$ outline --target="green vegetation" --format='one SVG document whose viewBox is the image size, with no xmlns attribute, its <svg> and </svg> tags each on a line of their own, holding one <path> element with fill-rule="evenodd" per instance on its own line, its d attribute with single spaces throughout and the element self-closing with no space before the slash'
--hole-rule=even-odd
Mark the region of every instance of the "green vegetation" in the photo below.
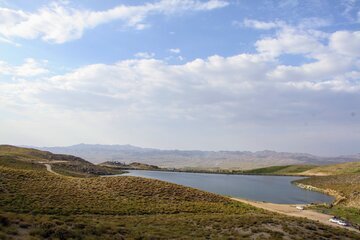
<svg viewBox="0 0 360 240">
<path fill-rule="evenodd" d="M 272 166 L 268 167 L 245 170 L 228 169 L 214 168 L 209 169 L 197 168 L 181 168 L 175 169 L 161 168 L 157 166 L 139 163 L 135 163 L 127 164 L 119 162 L 115 162 L 108 161 L 99 165 L 111 168 L 127 170 L 135 169 L 144 170 L 170 171 L 183 172 L 203 173 L 222 174 L 238 174 L 261 175 L 285 175 L 308 176 L 321 176 L 342 174 L 355 173 L 360 173 L 360 162 L 352 162 L 319 166 L 313 165 L 294 165 Z"/>
<path fill-rule="evenodd" d="M 311 165 L 288 165 L 284 166 L 276 166 L 261 168 L 243 171 L 242 173 L 249 174 L 260 174 L 279 175 L 289 175 L 300 174 L 311 169 L 315 168 L 317 166 Z"/>
<path fill-rule="evenodd" d="M 360 212 L 359 208 L 349 207 L 348 207 L 341 205 L 332 206 L 322 205 L 317 205 L 319 206 L 315 206 L 311 207 L 311 209 L 316 210 L 323 213 L 335 216 L 338 216 L 347 220 L 353 224 L 353 225 L 357 225 L 357 229 L 358 228 L 360 227 Z"/>
<path fill-rule="evenodd" d="M 158 166 L 141 163 L 135 162 L 128 164 L 116 161 L 109 161 L 99 164 L 101 166 L 118 169 L 127 170 L 162 170 Z"/>
<path fill-rule="evenodd" d="M 231 212 L 236 209 L 241 211 L 236 213 L 242 213 L 244 209 L 235 207 L 238 205 L 223 197 L 169 183 L 159 181 L 133 177 L 91 178 L 69 178 L 52 175 L 45 171 L 16 170 L 0 167 L 1 173 L 1 185 L 5 189 L 0 200 L 0 205 L 5 211 L 20 212 L 28 212 L 48 214 L 82 214 L 86 213 L 97 214 L 118 214 L 123 215 L 146 214 L 167 214 L 183 212 Z M 10 189 L 17 190 L 15 195 Z M 213 204 L 217 208 L 212 208 Z"/>
<path fill-rule="evenodd" d="M 325 192 L 331 193 L 339 199 L 339 203 L 335 206 L 316 206 L 315 208 L 323 212 L 326 212 L 330 214 L 340 216 L 356 224 L 360 225 L 360 173 L 354 173 L 352 174 L 345 174 L 329 176 L 318 176 L 300 180 L 296 181 L 296 182 L 301 184 L 313 186 L 323 190 Z"/>
<path fill-rule="evenodd" d="M 249 174 L 254 174 L 277 175 L 291 175 L 314 176 L 318 176 L 337 175 L 355 173 L 360 173 L 360 162 L 349 162 L 345 163 L 335 164 L 319 166 L 313 165 L 296 165 L 274 166 L 254 169 L 242 171 L 232 171 L 232 173 Z"/>
<path fill-rule="evenodd" d="M 331 228 L 301 219 L 297 219 L 278 216 L 273 218 L 266 216 L 256 215 L 202 214 L 196 214 L 154 215 L 117 216 L 95 215 L 77 215 L 67 216 L 18 214 L 8 213 L 4 213 L 0 215 L 7 222 L 7 226 L 0 226 L 0 239 L 104 239 L 198 239 L 255 239 L 302 239 L 355 239 L 359 236 L 344 230 Z"/>
<path fill-rule="evenodd" d="M 31 161 L 23 155 L 21 160 L 17 158 L 10 158 L 4 154 L 0 162 L 0 239 L 170 239 L 284 239 L 355 239 L 360 237 L 355 233 L 341 229 L 329 227 L 309 220 L 288 217 L 272 213 L 243 204 L 218 195 L 209 193 L 178 185 L 155 180 L 132 177 L 90 177 L 82 178 L 57 175 L 48 172 L 40 161 Z M 77 168 L 73 168 L 75 174 Z"/>
<path fill-rule="evenodd" d="M 34 168 L 45 168 L 43 163 L 47 163 L 52 165 L 54 171 L 58 172 L 64 175 L 78 177 L 88 177 L 102 175 L 106 175 L 117 174 L 122 173 L 122 171 L 106 167 L 100 166 L 95 165 L 81 158 L 69 155 L 57 154 L 53 154 L 49 152 L 34 149 L 17 147 L 5 145 L 0 145 L 0 160 L 3 165 L 11 166 L 16 168 L 27 165 L 27 167 L 31 169 Z"/>
<path fill-rule="evenodd" d="M 317 177 L 313 177 L 296 181 L 306 185 L 310 185 L 321 189 L 328 190 L 333 190 L 337 192 L 341 196 L 345 198 L 341 203 L 346 206 L 351 207 L 360 208 L 360 174 L 345 174 L 341 175 L 325 176 Z"/>
<path fill-rule="evenodd" d="M 358 162 L 350 162 L 338 164 L 327 165 L 323 166 L 319 166 L 310 170 L 304 172 L 305 175 L 336 175 L 343 174 L 360 173 L 360 161 Z"/>
</svg>

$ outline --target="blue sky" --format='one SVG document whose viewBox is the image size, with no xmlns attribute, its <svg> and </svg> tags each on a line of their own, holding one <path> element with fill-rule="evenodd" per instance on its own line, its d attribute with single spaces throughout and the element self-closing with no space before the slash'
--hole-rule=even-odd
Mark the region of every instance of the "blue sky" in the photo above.
<svg viewBox="0 0 360 240">
<path fill-rule="evenodd" d="M 131 144 L 149 147 L 191 149 L 273 150 L 307 152 L 325 155 L 350 154 L 359 152 L 360 140 L 360 1 L 354 0 L 333 1 L 317 0 L 305 1 L 295 0 L 275 1 L 177 0 L 143 1 L 0 1 L 0 143 L 38 145 L 67 145 L 79 143 Z"/>
</svg>

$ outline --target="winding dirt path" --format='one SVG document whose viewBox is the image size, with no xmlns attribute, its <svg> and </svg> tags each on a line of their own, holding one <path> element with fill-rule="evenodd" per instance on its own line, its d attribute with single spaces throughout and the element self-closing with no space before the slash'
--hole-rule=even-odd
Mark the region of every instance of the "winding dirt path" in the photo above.
<svg viewBox="0 0 360 240">
<path fill-rule="evenodd" d="M 304 207 L 306 205 L 300 204 L 279 204 L 263 202 L 252 201 L 238 198 L 230 198 L 233 200 L 241 202 L 260 208 L 270 211 L 294 217 L 301 217 L 316 221 L 318 221 L 326 225 L 329 225 L 335 227 L 339 227 L 343 228 L 360 233 L 360 231 L 354 228 L 346 226 L 342 226 L 328 221 L 333 216 L 314 211 L 312 210 L 300 210 L 295 207 L 300 206 Z"/>
<path fill-rule="evenodd" d="M 61 175 L 60 174 L 53 171 L 51 165 L 49 164 L 44 164 L 46 167 L 47 171 L 49 171 L 49 172 L 57 175 Z"/>
<path fill-rule="evenodd" d="M 38 162 L 45 165 L 47 171 L 48 171 L 53 174 L 58 175 L 62 175 L 52 170 L 51 164 L 48 163 L 65 163 L 68 161 L 53 161 L 51 162 Z"/>
</svg>

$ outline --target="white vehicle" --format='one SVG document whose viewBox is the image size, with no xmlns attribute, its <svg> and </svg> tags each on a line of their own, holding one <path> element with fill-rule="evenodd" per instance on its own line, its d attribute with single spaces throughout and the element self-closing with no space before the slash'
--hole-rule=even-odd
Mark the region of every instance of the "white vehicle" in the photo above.
<svg viewBox="0 0 360 240">
<path fill-rule="evenodd" d="M 334 218 L 330 218 L 329 221 L 333 223 L 338 223 L 338 219 Z"/>
<path fill-rule="evenodd" d="M 342 226 L 347 226 L 348 225 L 345 221 L 341 220 L 338 220 L 338 224 Z"/>
<path fill-rule="evenodd" d="M 304 210 L 304 207 L 302 206 L 296 206 L 296 209 L 300 210 Z"/>
<path fill-rule="evenodd" d="M 348 226 L 348 224 L 344 221 L 335 217 L 331 218 L 328 220 L 333 223 L 335 223 L 342 226 Z"/>
</svg>

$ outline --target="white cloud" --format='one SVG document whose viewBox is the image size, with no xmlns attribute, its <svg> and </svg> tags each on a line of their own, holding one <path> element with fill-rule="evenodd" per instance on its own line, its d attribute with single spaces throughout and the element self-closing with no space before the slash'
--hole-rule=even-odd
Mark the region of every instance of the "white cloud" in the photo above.
<svg viewBox="0 0 360 240">
<path fill-rule="evenodd" d="M 286 65 L 278 65 L 275 70 L 267 74 L 273 78 L 284 81 L 299 81 L 302 83 L 305 81 L 310 81 L 314 83 L 318 86 L 324 86 L 321 82 L 330 80 L 349 72 L 353 69 L 359 68 L 358 62 L 360 55 L 360 43 L 359 32 L 353 32 L 341 31 L 335 32 L 329 35 L 327 45 L 323 44 L 320 40 L 306 32 L 303 32 L 301 37 L 296 34 L 289 35 L 283 31 L 279 33 L 277 38 L 261 40 L 257 44 L 259 51 L 265 54 L 271 54 L 271 56 L 278 56 L 283 53 L 288 54 L 297 54 L 306 57 L 310 62 L 298 66 Z M 326 86 L 330 86 L 328 83 Z"/>
<path fill-rule="evenodd" d="M 257 41 L 255 45 L 258 51 L 264 54 L 267 54 L 271 56 L 278 56 L 285 53 L 288 54 L 301 54 L 306 55 L 315 51 L 322 51 L 323 46 L 319 40 L 324 37 L 322 34 L 318 34 L 318 32 L 314 31 L 301 30 L 295 28 L 287 27 L 282 29 L 277 32 L 275 37 L 267 37 Z"/>
<path fill-rule="evenodd" d="M 331 35 L 330 42 L 330 47 L 335 50 L 335 51 L 345 55 L 356 57 L 360 57 L 360 31 L 351 32 L 349 31 L 338 31 Z"/>
<path fill-rule="evenodd" d="M 315 29 L 331 25 L 331 21 L 327 19 L 319 18 L 315 17 L 311 17 L 309 18 L 305 18 L 298 22 L 297 26 L 292 26 L 283 21 L 279 20 L 271 21 L 260 21 L 255 19 L 251 19 L 245 18 L 242 22 L 238 21 L 233 21 L 233 25 L 239 27 L 243 27 L 252 28 L 260 30 L 282 29 L 288 28 L 305 29 Z"/>
<path fill-rule="evenodd" d="M 272 29 L 285 27 L 287 25 L 282 21 L 269 21 L 271 22 L 260 21 L 252 19 L 246 19 L 242 22 L 235 21 L 232 23 L 236 26 L 243 27 L 241 26 L 252 28 L 263 30 L 267 30 Z"/>
<path fill-rule="evenodd" d="M 319 18 L 315 17 L 310 17 L 312 18 L 305 18 L 300 21 L 297 27 L 303 29 L 314 29 L 324 27 L 331 25 L 332 21 L 328 19 Z"/>
<path fill-rule="evenodd" d="M 42 61 L 40 62 L 34 59 L 30 58 L 26 59 L 25 58 L 25 62 L 21 65 L 17 66 L 12 66 L 5 62 L 0 61 L 0 75 L 10 75 L 14 77 L 33 77 L 45 74 L 49 72 L 45 67 L 47 61 Z"/>
<path fill-rule="evenodd" d="M 118 111 L 125 112 L 131 116 L 165 116 L 169 118 L 201 119 L 209 117 L 216 119 L 233 119 L 252 120 L 255 116 L 261 119 L 277 118 L 281 115 L 291 118 L 304 111 L 308 111 L 307 107 L 312 106 L 312 99 L 322 95 L 326 99 L 339 93 L 350 94 L 348 98 L 355 98 L 360 92 L 358 56 L 343 55 L 341 46 L 334 49 L 332 39 L 337 36 L 338 32 L 329 35 L 330 43 L 326 44 L 315 38 L 309 38 L 308 32 L 286 32 L 282 30 L 272 38 L 271 47 L 279 50 L 269 57 L 267 48 L 260 48 L 257 54 L 241 54 L 230 57 L 212 56 L 206 59 L 197 59 L 181 64 L 174 65 L 161 60 L 152 59 L 150 53 L 139 53 L 138 56 L 143 59 L 121 61 L 114 64 L 97 64 L 85 66 L 63 75 L 54 76 L 34 82 L 17 82 L 0 85 L 0 91 L 12 105 L 20 95 L 29 101 L 20 101 L 38 105 L 55 105 L 67 109 L 84 109 L 88 111 Z M 279 64 L 279 55 L 296 53 L 311 58 L 312 62 L 296 66 Z M 319 108 L 328 107 L 328 102 L 324 100 L 317 103 Z M 356 31 L 345 35 L 352 39 Z"/>
<path fill-rule="evenodd" d="M 287 140 L 295 138 L 287 136 L 293 134 L 301 140 L 305 124 L 308 128 L 309 136 L 321 135 L 314 141 L 327 139 L 323 132 L 333 133 L 333 129 L 345 129 L 350 135 L 359 125 L 359 121 L 349 114 L 358 111 L 360 99 L 360 64 L 358 50 L 358 31 L 341 31 L 330 33 L 295 27 L 286 26 L 256 41 L 257 52 L 226 57 L 215 55 L 203 59 L 199 58 L 180 64 L 171 64 L 166 61 L 153 59 L 151 52 L 138 54 L 141 59 L 132 59 L 109 64 L 94 64 L 81 67 L 61 75 L 43 76 L 26 81 L 21 78 L 0 82 L 0 110 L 12 111 L 21 114 L 35 110 L 41 114 L 45 126 L 54 120 L 58 125 L 69 124 L 63 129 L 83 129 L 82 133 L 91 132 L 93 141 L 99 141 L 99 135 L 105 141 L 110 136 L 122 136 L 125 142 L 137 132 L 136 138 L 158 135 L 163 131 L 164 139 L 168 139 L 170 130 L 176 132 L 176 138 L 183 133 L 183 125 L 192 126 L 189 136 L 193 137 L 202 127 L 206 132 L 220 130 L 212 135 L 217 139 L 217 134 L 227 130 L 232 139 L 237 140 L 239 135 L 251 128 L 257 133 L 258 138 L 283 132 Z M 4 63 L 0 67 L 0 72 L 7 74 L 30 75 Z M 307 61 L 303 63 L 290 64 L 282 59 L 290 54 L 295 54 Z M 48 131 L 55 131 L 53 126 L 48 126 Z M 105 124 L 110 126 L 108 130 L 103 131 Z M 354 141 L 360 139 L 353 134 Z M 268 137 L 266 141 L 273 142 Z"/>
<path fill-rule="evenodd" d="M 284 0 L 286 1 L 282 1 L 278 3 L 278 6 L 281 8 L 294 8 L 298 6 L 299 5 L 299 1 L 297 0 Z"/>
<path fill-rule="evenodd" d="M 0 38 L 0 42 L 1 42 L 13 45 L 17 47 L 20 47 L 22 45 L 15 42 L 5 38 L 1 37 Z"/>
<path fill-rule="evenodd" d="M 134 55 L 140 59 L 122 61 L 111 65 L 97 64 L 82 67 L 67 74 L 39 80 L 36 84 L 32 83 L 10 83 L 19 91 L 23 86 L 28 90 L 33 89 L 31 98 L 43 103 L 61 105 L 70 108 L 78 104 L 87 108 L 97 110 L 105 108 L 109 109 L 119 105 L 133 112 L 141 109 L 140 113 L 145 113 L 144 108 L 155 111 L 164 111 L 182 113 L 186 110 L 188 116 L 201 114 L 199 109 L 205 109 L 209 106 L 214 106 L 238 109 L 243 109 L 241 100 L 246 102 L 255 97 L 261 92 L 270 92 L 282 94 L 293 90 L 310 91 L 323 91 L 326 95 L 334 91 L 341 92 L 359 92 L 358 72 L 360 67 L 359 60 L 359 32 L 341 31 L 328 34 L 313 30 L 287 26 L 279 29 L 271 36 L 264 37 L 256 42 L 257 54 L 241 54 L 230 57 L 212 56 L 206 59 L 198 59 L 182 64 L 172 65 L 164 61 L 153 59 L 154 53 L 141 52 Z M 48 72 L 39 63 L 29 58 L 23 66 L 12 67 L 4 63 L 0 64 L 0 69 L 3 74 L 19 76 L 33 76 Z M 279 57 L 288 54 L 296 54 L 308 59 L 308 62 L 297 65 L 287 65 L 281 62 Z M 175 53 L 181 53 L 180 49 L 168 49 Z M 8 92 L 7 96 L 18 97 L 14 90 L 14 95 Z M 271 103 L 271 99 L 266 103 L 260 103 L 267 105 Z M 235 115 L 240 111 L 231 110 Z M 12 98 L 9 102 L 17 102 Z"/>
<path fill-rule="evenodd" d="M 355 20 L 353 18 L 353 11 L 356 10 L 356 4 L 357 0 L 342 0 L 341 2 L 341 6 L 342 5 L 344 9 L 342 13 L 342 15 L 351 20 Z"/>
<path fill-rule="evenodd" d="M 45 41 L 59 44 L 76 39 L 79 39 L 83 34 L 85 30 L 94 28 L 102 24 L 117 20 L 122 22 L 125 26 L 134 28 L 140 30 L 150 26 L 145 21 L 148 16 L 156 14 L 161 14 L 168 15 L 193 11 L 207 11 L 224 7 L 228 5 L 227 1 L 217 0 L 211 0 L 203 2 L 196 0 L 174 0 L 170 1 L 162 0 L 157 2 L 134 6 L 122 5 L 103 11 L 96 11 L 74 8 L 66 4 L 54 2 L 41 8 L 34 12 L 29 12 L 7 8 L 0 7 L 0 37 L 4 39 L 18 38 L 31 39 L 40 38 Z"/>
<path fill-rule="evenodd" d="M 139 52 L 134 55 L 134 56 L 138 58 L 146 58 L 144 59 L 153 58 L 155 55 L 155 53 L 149 52 Z"/>
<path fill-rule="evenodd" d="M 177 48 L 173 48 L 169 49 L 170 52 L 175 54 L 179 54 L 181 51 L 181 49 Z"/>
</svg>

